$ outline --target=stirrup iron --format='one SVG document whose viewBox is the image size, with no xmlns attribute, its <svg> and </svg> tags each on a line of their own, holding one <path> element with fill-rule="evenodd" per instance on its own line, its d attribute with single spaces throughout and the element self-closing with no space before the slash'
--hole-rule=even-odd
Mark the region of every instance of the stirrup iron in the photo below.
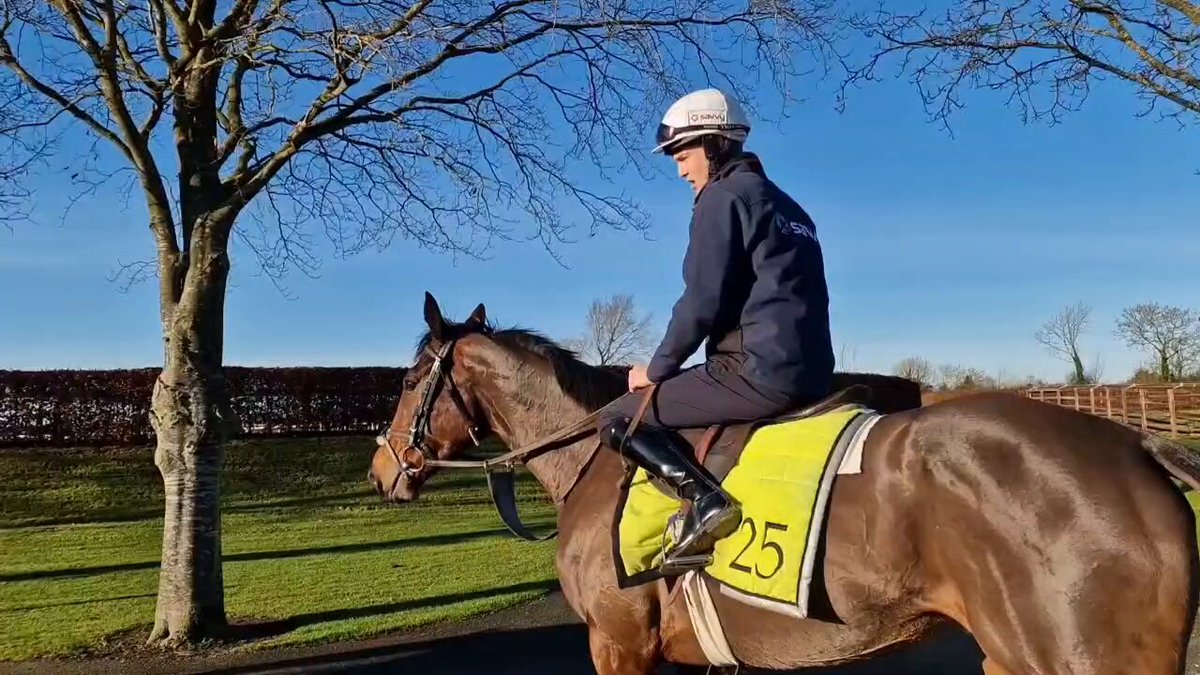
<svg viewBox="0 0 1200 675">
<path fill-rule="evenodd" d="M 666 576 L 674 576 L 681 575 L 694 570 L 699 571 L 711 565 L 713 561 L 713 554 L 697 554 L 699 555 L 684 556 L 676 558 L 672 558 L 668 557 L 660 566 L 660 572 Z"/>
</svg>

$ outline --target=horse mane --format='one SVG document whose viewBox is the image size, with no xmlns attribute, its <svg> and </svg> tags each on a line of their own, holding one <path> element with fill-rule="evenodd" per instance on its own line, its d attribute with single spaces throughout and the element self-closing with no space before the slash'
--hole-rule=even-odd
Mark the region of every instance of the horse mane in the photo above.
<svg viewBox="0 0 1200 675">
<path fill-rule="evenodd" d="M 582 361 L 576 352 L 559 344 L 535 330 L 517 327 L 497 329 L 490 324 L 456 323 L 446 322 L 446 339 L 458 339 L 473 333 L 485 334 L 499 345 L 511 351 L 524 352 L 541 358 L 548 362 L 560 387 L 567 396 L 590 410 L 598 409 L 626 392 L 627 374 L 630 366 L 615 366 L 611 365 L 595 366 Z M 427 330 L 418 340 L 416 350 L 417 359 L 428 348 L 434 338 Z"/>
</svg>

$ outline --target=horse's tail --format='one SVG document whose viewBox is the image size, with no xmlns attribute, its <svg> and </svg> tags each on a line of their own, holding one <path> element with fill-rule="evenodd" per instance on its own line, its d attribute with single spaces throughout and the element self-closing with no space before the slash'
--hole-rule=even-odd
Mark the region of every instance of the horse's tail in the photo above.
<svg viewBox="0 0 1200 675">
<path fill-rule="evenodd" d="M 1143 432 L 1141 446 L 1150 453 L 1155 460 L 1160 465 L 1174 477 L 1188 486 L 1184 491 L 1188 489 L 1200 490 L 1200 456 L 1181 444 L 1154 434 Z"/>
</svg>

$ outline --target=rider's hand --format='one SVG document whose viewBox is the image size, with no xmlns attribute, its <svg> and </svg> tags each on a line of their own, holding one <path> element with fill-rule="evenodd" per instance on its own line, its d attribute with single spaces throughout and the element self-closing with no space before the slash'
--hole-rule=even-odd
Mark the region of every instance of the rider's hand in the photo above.
<svg viewBox="0 0 1200 675">
<path fill-rule="evenodd" d="M 643 365 L 634 365 L 630 370 L 628 374 L 628 386 L 630 392 L 636 391 L 643 388 L 651 386 L 652 382 L 648 379 L 647 372 L 647 366 Z"/>
</svg>

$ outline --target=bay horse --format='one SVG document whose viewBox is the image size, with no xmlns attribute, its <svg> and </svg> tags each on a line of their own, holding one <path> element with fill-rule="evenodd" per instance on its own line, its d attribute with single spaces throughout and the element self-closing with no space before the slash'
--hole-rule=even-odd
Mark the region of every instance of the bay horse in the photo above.
<svg viewBox="0 0 1200 675">
<path fill-rule="evenodd" d="M 854 663 L 926 637 L 953 621 L 968 631 L 983 651 L 985 675 L 1177 675 L 1184 672 L 1186 647 L 1197 605 L 1198 567 L 1195 516 L 1173 478 L 1200 489 L 1200 462 L 1183 446 L 1107 419 L 1010 394 L 982 393 L 885 415 L 866 438 L 862 474 L 838 476 L 830 499 L 818 578 L 823 587 L 826 616 L 799 620 L 712 593 L 732 651 L 745 666 L 778 670 Z M 621 371 L 591 366 L 534 331 L 491 328 L 482 304 L 462 323 L 447 322 L 433 297 L 426 293 L 425 316 L 429 329 L 406 376 L 393 419 L 372 459 L 368 478 L 387 503 L 417 500 L 422 483 L 441 467 L 472 464 L 460 458 L 486 434 L 493 434 L 511 449 L 507 461 L 522 461 L 558 507 L 556 568 L 566 600 L 587 626 L 591 656 L 597 675 L 649 675 L 664 661 L 695 668 L 709 665 L 692 628 L 682 595 L 657 582 L 621 589 L 616 582 L 611 530 L 624 468 L 621 456 L 599 446 L 588 416 L 626 392 Z"/>
</svg>

